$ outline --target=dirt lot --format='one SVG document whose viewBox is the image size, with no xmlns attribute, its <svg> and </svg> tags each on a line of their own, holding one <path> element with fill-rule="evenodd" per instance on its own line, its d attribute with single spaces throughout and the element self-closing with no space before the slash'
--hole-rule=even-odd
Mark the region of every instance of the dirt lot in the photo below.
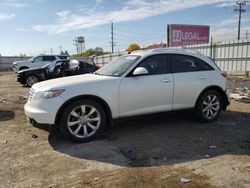
<svg viewBox="0 0 250 188">
<path fill-rule="evenodd" d="M 130 187 L 250 187 L 250 104 L 233 101 L 228 110 L 222 113 L 219 119 L 214 123 L 201 124 L 194 121 L 190 113 L 184 112 L 160 114 L 124 120 L 117 123 L 113 129 L 97 140 L 82 144 L 76 144 L 65 140 L 56 129 L 44 125 L 36 127 L 31 126 L 27 121 L 24 114 L 23 106 L 27 99 L 21 97 L 28 95 L 29 88 L 23 87 L 16 82 L 15 74 L 10 72 L 0 72 L 0 182 L 0 187 Z M 179 182 L 182 177 L 190 179 L 189 183 Z"/>
</svg>

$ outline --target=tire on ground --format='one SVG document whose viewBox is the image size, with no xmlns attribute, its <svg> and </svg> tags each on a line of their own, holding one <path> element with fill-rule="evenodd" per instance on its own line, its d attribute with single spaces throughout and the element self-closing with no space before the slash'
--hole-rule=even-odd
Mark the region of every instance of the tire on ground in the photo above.
<svg viewBox="0 0 250 188">
<path fill-rule="evenodd" d="M 222 98 L 221 96 L 217 91 L 213 90 L 209 90 L 202 93 L 197 102 L 195 109 L 195 115 L 198 121 L 205 122 L 211 122 L 217 119 L 221 111 L 222 103 Z M 203 114 L 204 105 L 205 104 L 203 104 L 206 99 L 207 101 L 207 97 L 209 96 L 213 96 L 213 95 L 218 97 L 219 104 L 218 109 L 219 107 L 218 112 L 215 116 L 211 118 L 207 118 L 205 114 L 204 115 L 205 111 Z"/>
<path fill-rule="evenodd" d="M 62 135 L 66 138 L 71 140 L 75 142 L 79 142 L 81 143 L 90 141 L 102 134 L 103 132 L 106 128 L 106 116 L 105 112 L 103 108 L 100 104 L 95 101 L 91 99 L 82 99 L 73 102 L 66 106 L 60 117 L 59 124 L 59 128 Z M 76 136 L 72 134 L 68 127 L 68 120 L 71 113 L 74 109 L 78 109 L 79 106 L 79 109 L 81 105 L 91 106 L 95 108 L 99 113 L 100 117 L 100 122 L 99 127 L 94 134 L 88 137 L 81 138 Z M 84 125 L 87 127 L 88 127 L 88 125 Z M 78 126 L 78 125 L 79 124 L 75 125 Z"/>
<path fill-rule="evenodd" d="M 40 80 L 38 76 L 34 75 L 29 75 L 26 79 L 26 84 L 31 87 L 32 85 L 39 82 Z M 29 79 L 33 79 L 33 82 L 29 80 Z"/>
</svg>

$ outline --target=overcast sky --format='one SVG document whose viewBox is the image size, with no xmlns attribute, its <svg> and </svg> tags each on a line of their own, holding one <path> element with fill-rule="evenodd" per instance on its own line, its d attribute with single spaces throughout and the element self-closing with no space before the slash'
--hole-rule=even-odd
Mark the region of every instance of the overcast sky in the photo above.
<svg viewBox="0 0 250 188">
<path fill-rule="evenodd" d="M 60 44 L 64 50 L 68 50 L 71 54 L 76 52 L 73 42 L 74 36 L 84 36 L 86 40 L 86 48 L 102 47 L 106 51 L 110 51 L 110 23 L 114 22 L 115 43 L 116 41 L 115 51 L 122 51 L 126 49 L 130 43 L 137 43 L 142 46 L 162 42 L 166 42 L 167 38 L 166 28 L 168 24 L 186 24 L 211 25 L 211 34 L 215 37 L 216 41 L 235 40 L 237 37 L 237 32 L 238 14 L 233 11 L 235 7 L 235 0 L 144 0 L 52 0 L 0 0 L 0 55 L 17 55 L 21 54 L 32 55 L 36 55 L 45 52 L 49 55 L 51 47 L 56 55 L 58 53 Z M 248 36 L 250 39 L 250 12 L 248 4 L 247 12 L 242 14 L 242 38 L 246 37 L 246 30 L 249 32 Z"/>
</svg>

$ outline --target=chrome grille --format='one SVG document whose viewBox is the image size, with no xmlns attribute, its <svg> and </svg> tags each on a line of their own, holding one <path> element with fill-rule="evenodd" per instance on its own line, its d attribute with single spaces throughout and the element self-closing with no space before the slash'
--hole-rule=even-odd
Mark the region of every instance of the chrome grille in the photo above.
<svg viewBox="0 0 250 188">
<path fill-rule="evenodd" d="M 31 101 L 32 100 L 35 93 L 35 92 L 33 88 L 31 88 L 29 92 L 29 96 L 28 100 Z"/>
</svg>

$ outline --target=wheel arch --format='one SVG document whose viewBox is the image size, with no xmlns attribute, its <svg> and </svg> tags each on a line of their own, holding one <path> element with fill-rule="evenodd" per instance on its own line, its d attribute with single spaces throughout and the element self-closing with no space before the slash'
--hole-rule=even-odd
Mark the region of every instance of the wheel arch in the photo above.
<svg viewBox="0 0 250 188">
<path fill-rule="evenodd" d="M 27 66 L 21 66 L 17 69 L 20 71 L 20 70 L 29 69 L 29 67 Z"/>
<path fill-rule="evenodd" d="M 228 106 L 228 101 L 227 96 L 225 92 L 221 87 L 216 85 L 211 85 L 213 86 L 209 86 L 204 89 L 203 90 L 199 95 L 196 101 L 195 106 L 196 107 L 198 103 L 198 102 L 204 93 L 210 90 L 212 90 L 216 91 L 221 95 L 222 101 L 222 110 L 226 110 L 227 104 Z"/>
<path fill-rule="evenodd" d="M 103 99 L 97 96 L 93 95 L 80 95 L 72 98 L 63 103 L 59 109 L 56 115 L 55 122 L 55 123 L 57 127 L 59 122 L 60 117 L 62 114 L 64 110 L 71 102 L 83 99 L 91 99 L 95 101 L 100 104 L 103 108 L 105 112 L 107 119 L 107 124 L 110 129 L 113 125 L 112 117 L 112 113 L 110 108 L 107 102 Z"/>
<path fill-rule="evenodd" d="M 38 78 L 39 81 L 43 80 L 40 75 L 39 75 L 35 73 L 31 73 L 26 75 L 26 79 L 30 76 L 34 76 Z"/>
</svg>

